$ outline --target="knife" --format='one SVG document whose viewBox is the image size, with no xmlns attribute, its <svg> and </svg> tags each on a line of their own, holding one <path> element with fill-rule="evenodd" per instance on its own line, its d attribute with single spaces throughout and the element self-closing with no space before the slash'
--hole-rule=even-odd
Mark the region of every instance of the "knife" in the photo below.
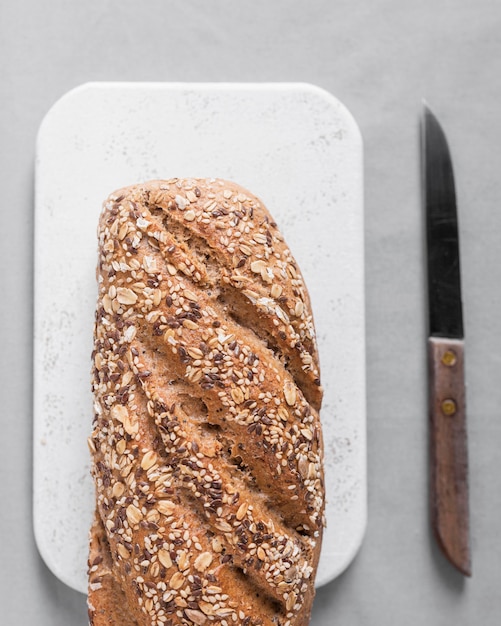
<svg viewBox="0 0 501 626">
<path fill-rule="evenodd" d="M 429 334 L 428 343 L 429 377 L 430 493 L 431 523 L 437 542 L 447 559 L 465 576 L 471 576 L 471 553 L 470 548 L 467 435 L 465 406 L 464 339 L 461 291 L 458 223 L 453 168 L 446 137 L 438 121 L 425 103 L 422 125 L 422 142 L 424 185 L 424 198 L 426 217 Z"/>
</svg>

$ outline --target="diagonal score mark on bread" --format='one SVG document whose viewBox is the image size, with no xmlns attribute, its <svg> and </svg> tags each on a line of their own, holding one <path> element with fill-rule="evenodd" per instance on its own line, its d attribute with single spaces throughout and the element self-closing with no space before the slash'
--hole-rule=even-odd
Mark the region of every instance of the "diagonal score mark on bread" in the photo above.
<svg viewBox="0 0 501 626">
<path fill-rule="evenodd" d="M 95 428 L 90 441 L 99 515 L 107 536 L 114 577 L 137 624 L 228 624 L 293 626 L 308 624 L 323 521 L 322 443 L 318 414 L 321 398 L 316 347 L 309 299 L 299 271 L 268 212 L 255 197 L 234 184 L 218 180 L 173 180 L 134 186 L 114 193 L 105 205 L 100 224 L 99 300 L 97 309 L 94 360 Z M 89 603 L 93 607 L 103 591 L 90 575 Z M 106 623 L 91 611 L 95 626 Z"/>
<path fill-rule="evenodd" d="M 168 376 L 162 373 L 163 364 L 174 346 L 170 343 L 173 338 L 168 329 L 166 339 L 154 336 L 150 331 L 141 343 L 132 342 L 132 349 L 139 353 L 133 367 L 143 389 L 152 388 L 149 394 L 150 399 L 168 407 L 174 402 L 182 406 L 183 389 L 176 398 L 172 377 L 185 381 L 184 395 L 190 394 L 192 399 L 203 403 L 206 411 L 204 419 L 210 424 L 219 426 L 222 438 L 227 433 L 238 448 L 237 454 L 250 469 L 255 465 L 259 470 L 254 476 L 257 486 L 265 496 L 272 490 L 271 500 L 290 526 L 311 536 L 318 528 L 319 517 L 315 514 L 320 510 L 322 493 L 316 482 L 319 460 L 317 445 L 318 428 L 309 429 L 304 417 L 312 419 L 315 413 L 294 389 L 293 382 L 287 372 L 251 341 L 252 336 L 245 342 L 231 338 L 227 353 L 232 359 L 227 358 L 224 366 L 212 367 L 208 378 L 199 376 L 201 369 L 197 365 L 200 355 L 189 348 L 170 362 Z M 296 393 L 297 415 L 285 401 L 277 405 L 262 391 L 263 382 L 277 377 L 277 371 L 281 374 L 278 397 Z M 245 372 L 253 372 L 252 381 L 237 398 L 236 386 L 223 386 L 230 364 L 234 375 L 238 380 L 249 379 Z M 245 358 L 241 368 L 234 355 L 243 353 L 249 346 L 253 369 L 249 369 Z M 237 330 L 234 324 L 226 322 L 223 328 L 226 337 L 234 337 Z M 224 347 L 217 341 L 212 351 L 219 355 Z M 298 510 L 297 499 L 304 503 L 304 508 Z M 152 378 L 158 383 L 153 386 L 147 383 Z M 207 362 L 214 362 L 209 351 Z M 190 345 L 202 345 L 193 340 Z M 260 358 L 254 356 L 256 352 L 261 354 Z M 194 332 L 190 329 L 184 335 Z M 141 335 L 148 333 L 146 328 Z M 234 397 L 241 401 L 237 404 Z"/>
<path fill-rule="evenodd" d="M 309 579 L 311 572 L 310 559 L 304 559 L 304 553 L 311 557 L 310 539 L 304 540 L 285 526 L 279 516 L 268 507 L 259 491 L 251 490 L 232 464 L 231 455 L 224 453 L 224 446 L 210 438 L 201 438 L 198 425 L 193 423 L 193 412 L 185 413 L 184 395 L 174 391 L 170 397 L 164 397 L 168 404 L 175 396 L 179 402 L 168 409 L 156 400 L 154 415 L 164 446 L 155 441 L 156 427 L 143 422 L 141 436 L 142 441 L 151 443 L 142 449 L 138 462 L 143 471 L 136 478 L 140 485 L 150 484 L 155 497 L 140 498 L 133 504 L 138 511 L 144 506 L 148 511 L 145 517 L 147 523 L 171 525 L 173 519 L 198 516 L 202 525 L 211 538 L 210 549 L 220 555 L 226 570 L 235 567 L 247 574 L 249 580 L 262 594 L 280 605 L 284 600 L 279 589 L 267 581 L 262 569 L 269 556 L 265 553 L 270 543 L 280 548 L 290 561 L 288 576 L 294 571 L 301 572 Z M 152 401 L 152 395 L 146 390 L 147 386 L 143 381 L 142 405 Z M 226 518 L 236 520 L 233 526 L 222 518 L 222 506 L 226 509 Z M 175 446 L 170 439 L 170 433 L 175 433 Z M 189 550 L 179 549 L 185 555 Z M 182 556 L 188 565 L 190 559 Z M 145 406 L 140 406 L 140 410 L 147 410 Z M 150 508 L 154 501 L 157 506 Z M 173 499 L 171 492 L 177 494 Z M 169 519 L 162 519 L 165 514 Z"/>
<path fill-rule="evenodd" d="M 150 195 L 158 204 L 146 206 L 146 214 L 151 221 L 142 231 L 150 237 L 150 243 L 159 247 L 169 272 L 180 272 L 202 287 L 211 289 L 211 306 L 224 305 L 223 318 L 227 315 L 237 321 L 238 325 L 254 332 L 268 345 L 272 344 L 275 354 L 279 352 L 283 361 L 293 373 L 297 385 L 315 408 L 319 409 L 322 395 L 318 385 L 317 353 L 309 298 L 300 273 L 288 249 L 285 245 L 286 259 L 274 264 L 270 261 L 268 249 L 272 247 L 273 241 L 283 242 L 282 236 L 276 229 L 276 225 L 266 214 L 259 217 L 263 231 L 249 238 L 240 237 L 235 246 L 221 246 L 226 237 L 221 238 L 218 231 L 197 228 L 197 221 L 191 221 L 191 230 L 183 222 L 183 213 L 168 210 L 170 202 L 157 193 Z M 218 209 L 212 212 L 220 217 Z M 273 238 L 269 230 L 275 230 Z"/>
</svg>

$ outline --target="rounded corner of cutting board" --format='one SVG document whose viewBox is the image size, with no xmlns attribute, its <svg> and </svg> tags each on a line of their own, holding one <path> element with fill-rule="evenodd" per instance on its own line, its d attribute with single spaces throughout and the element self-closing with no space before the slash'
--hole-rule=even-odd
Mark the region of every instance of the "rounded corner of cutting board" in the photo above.
<svg viewBox="0 0 501 626">
<path fill-rule="evenodd" d="M 73 107 L 74 102 L 79 99 L 86 92 L 99 83 L 86 82 L 72 88 L 63 94 L 52 104 L 43 117 L 38 128 L 36 139 L 37 153 L 40 146 L 44 142 L 46 135 L 49 135 L 55 125 L 57 126 L 60 122 L 60 117 Z"/>
<path fill-rule="evenodd" d="M 358 517 L 356 527 L 351 526 L 352 540 L 347 550 L 343 553 L 343 557 L 340 559 L 337 553 L 333 559 L 329 551 L 325 556 L 336 563 L 336 567 L 332 567 L 328 570 L 323 570 L 320 566 L 315 582 L 315 587 L 318 589 L 329 584 L 346 571 L 355 559 L 362 546 L 367 529 L 367 508 L 365 505 L 364 513 Z"/>
<path fill-rule="evenodd" d="M 340 117 L 344 119 L 350 131 L 351 131 L 354 142 L 363 148 L 363 137 L 359 126 L 353 114 L 347 106 L 338 98 L 326 89 L 313 83 L 303 82 L 298 83 L 291 83 L 299 89 L 315 98 L 318 98 L 334 109 Z"/>
<path fill-rule="evenodd" d="M 36 502 L 34 503 L 33 524 L 33 529 L 35 542 L 41 559 L 50 572 L 59 580 L 67 586 L 75 591 L 82 593 L 87 593 L 82 588 L 80 581 L 70 574 L 69 570 L 64 563 L 61 565 L 57 561 L 53 547 L 53 544 L 47 536 L 47 530 L 45 526 L 38 518 L 36 512 Z"/>
</svg>

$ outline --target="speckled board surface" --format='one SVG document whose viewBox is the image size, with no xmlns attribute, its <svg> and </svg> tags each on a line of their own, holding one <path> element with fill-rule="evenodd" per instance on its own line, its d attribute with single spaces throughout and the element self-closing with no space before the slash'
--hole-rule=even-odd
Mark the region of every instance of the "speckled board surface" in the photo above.
<svg viewBox="0 0 501 626">
<path fill-rule="evenodd" d="M 93 493 L 86 440 L 90 433 L 93 412 L 90 388 L 90 358 L 95 300 L 96 228 L 102 202 L 115 188 L 154 178 L 212 176 L 234 180 L 260 197 L 274 216 L 302 270 L 310 292 L 317 330 L 325 396 L 321 415 L 326 449 L 327 524 L 316 584 L 320 587 L 341 573 L 352 560 L 362 541 L 366 523 L 366 445 L 362 142 L 356 123 L 344 106 L 329 93 L 308 84 L 87 83 L 67 94 L 50 109 L 40 128 L 37 145 L 35 211 L 34 465 L 34 529 L 39 550 L 50 569 L 69 586 L 86 593 L 87 538 L 93 510 Z"/>
</svg>

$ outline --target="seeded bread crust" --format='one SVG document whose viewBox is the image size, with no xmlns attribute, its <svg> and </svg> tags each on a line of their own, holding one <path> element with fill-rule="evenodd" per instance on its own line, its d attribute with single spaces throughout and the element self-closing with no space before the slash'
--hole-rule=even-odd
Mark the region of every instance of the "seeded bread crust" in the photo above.
<svg viewBox="0 0 501 626">
<path fill-rule="evenodd" d="M 91 531 L 89 563 L 89 619 L 92 626 L 170 626 L 179 625 L 306 626 L 309 622 L 324 519 L 323 451 L 319 415 L 322 393 L 310 300 L 299 269 L 273 219 L 258 198 L 236 184 L 217 179 L 174 179 L 134 185 L 113 193 L 105 203 L 99 224 L 98 296 L 93 357 L 94 428 L 89 441 L 96 492 L 96 518 Z"/>
</svg>

